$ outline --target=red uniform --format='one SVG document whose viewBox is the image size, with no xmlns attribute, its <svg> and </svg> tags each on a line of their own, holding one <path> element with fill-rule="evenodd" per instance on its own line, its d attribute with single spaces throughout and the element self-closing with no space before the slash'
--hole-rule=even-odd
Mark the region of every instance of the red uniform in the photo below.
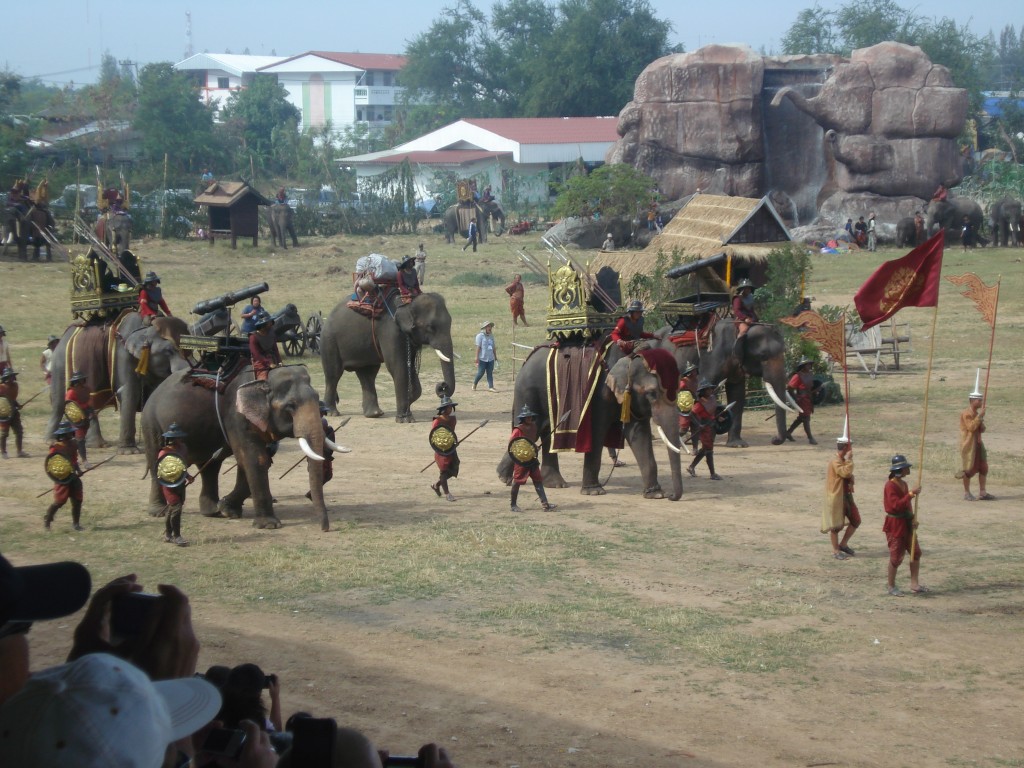
<svg viewBox="0 0 1024 768">
<path fill-rule="evenodd" d="M 181 484 L 172 487 L 161 485 L 161 489 L 165 502 L 169 507 L 178 506 L 179 511 L 185 500 L 187 484 L 183 475 Z M 163 458 L 170 453 L 177 454 L 185 463 L 187 468 L 189 462 L 187 447 L 181 441 L 175 440 L 174 442 L 163 447 L 158 454 L 157 463 Z"/>
<path fill-rule="evenodd" d="M 814 411 L 813 398 L 813 391 L 814 379 L 813 374 L 809 372 L 805 373 L 797 372 L 792 375 L 791 379 L 787 382 L 787 387 L 794 392 L 794 398 L 797 404 L 805 416 L 811 415 Z"/>
<path fill-rule="evenodd" d="M 514 463 L 512 483 L 516 485 L 525 485 L 528 479 L 537 484 L 542 483 L 539 459 L 535 459 L 526 465 Z M 538 429 L 535 423 L 522 423 L 514 428 L 511 434 L 510 441 L 520 438 L 524 438 L 535 444 L 538 437 Z"/>
<path fill-rule="evenodd" d="M 460 460 L 456 451 L 448 455 L 445 455 L 435 451 L 435 461 L 438 468 L 442 473 L 447 472 L 448 476 L 457 478 L 460 465 Z M 447 416 L 443 415 L 438 415 L 433 421 L 431 430 L 439 426 L 445 426 L 454 433 L 457 422 L 457 418 L 454 412 Z"/>
<path fill-rule="evenodd" d="M 4 397 L 9 401 L 12 411 L 10 417 L 6 418 L 0 417 L 0 435 L 6 436 L 13 425 L 16 434 L 20 432 L 20 424 L 19 407 L 17 400 L 19 393 L 19 386 L 16 380 L 5 383 L 0 381 L 0 397 Z"/>
<path fill-rule="evenodd" d="M 694 398 L 694 403 L 697 403 L 697 393 L 696 388 L 698 382 L 696 372 L 691 375 L 681 378 L 679 384 L 679 392 L 688 391 Z M 680 412 L 679 419 L 679 431 L 681 435 L 690 431 L 691 425 L 692 407 L 690 413 L 684 413 Z"/>
<path fill-rule="evenodd" d="M 654 334 L 644 331 L 644 322 L 642 317 L 634 321 L 628 314 L 620 318 L 617 322 L 615 327 L 610 334 L 610 338 L 622 346 L 621 342 L 633 342 L 643 339 L 651 339 L 655 338 Z"/>
<path fill-rule="evenodd" d="M 510 310 L 512 315 L 513 323 L 517 324 L 518 318 L 522 318 L 526 324 L 524 301 L 524 287 L 520 279 L 517 279 L 504 288 L 506 292 L 510 297 Z"/>
<path fill-rule="evenodd" d="M 269 370 L 281 364 L 281 357 L 277 348 L 276 337 L 272 328 L 265 333 L 257 332 L 249 335 L 249 346 L 252 364 L 253 372 L 257 380 L 266 380 Z"/>
<path fill-rule="evenodd" d="M 884 487 L 883 502 L 886 515 L 883 531 L 886 535 L 890 554 L 890 564 L 896 568 L 902 563 L 905 553 L 909 551 L 913 534 L 913 513 L 912 509 L 913 497 L 906 482 L 901 478 L 890 478 Z M 919 543 L 915 547 L 913 561 L 920 560 L 922 552 Z"/>
<path fill-rule="evenodd" d="M 160 316 L 160 309 L 167 316 L 171 316 L 172 314 L 165 300 L 162 295 L 162 289 L 158 286 L 144 287 L 140 290 L 139 297 L 139 314 L 143 318 Z"/>
<path fill-rule="evenodd" d="M 90 404 L 90 393 L 86 383 L 76 383 L 67 390 L 65 396 L 65 402 L 71 401 L 77 404 L 85 416 L 80 422 L 74 424 L 75 432 L 74 436 L 76 440 L 84 440 L 87 434 L 90 420 L 92 416 L 93 410 Z"/>
<path fill-rule="evenodd" d="M 83 485 L 79 476 L 80 472 L 77 447 L 70 441 L 57 441 L 51 445 L 46 459 L 54 455 L 60 455 L 66 458 L 72 465 L 74 474 L 68 484 L 54 483 L 53 510 L 62 506 L 70 499 L 80 503 L 83 499 Z"/>
<path fill-rule="evenodd" d="M 698 436 L 702 450 L 713 450 L 716 435 L 715 428 L 715 418 L 717 411 L 717 399 L 712 395 L 711 397 L 698 399 L 694 404 L 691 412 L 694 426 L 697 430 L 697 438 Z"/>
<path fill-rule="evenodd" d="M 745 302 L 745 297 L 742 294 L 734 296 L 732 303 L 732 312 L 735 320 L 744 323 L 755 323 L 759 321 L 758 315 L 754 309 L 752 302 Z"/>
</svg>

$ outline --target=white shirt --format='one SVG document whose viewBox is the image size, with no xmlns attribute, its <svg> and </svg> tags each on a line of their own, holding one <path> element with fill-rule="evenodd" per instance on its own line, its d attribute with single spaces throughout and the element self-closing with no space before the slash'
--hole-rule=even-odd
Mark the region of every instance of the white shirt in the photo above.
<svg viewBox="0 0 1024 768">
<path fill-rule="evenodd" d="M 496 360 L 495 347 L 495 343 L 493 335 L 481 331 L 477 334 L 475 342 L 478 349 L 478 362 L 491 362 Z"/>
</svg>

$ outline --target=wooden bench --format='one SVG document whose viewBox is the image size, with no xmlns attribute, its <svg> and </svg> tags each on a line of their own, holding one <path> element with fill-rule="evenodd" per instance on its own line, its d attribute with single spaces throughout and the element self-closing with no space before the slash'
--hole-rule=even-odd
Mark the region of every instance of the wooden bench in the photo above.
<svg viewBox="0 0 1024 768">
<path fill-rule="evenodd" d="M 888 366 L 882 362 L 883 355 L 892 357 L 894 370 L 900 370 L 901 355 L 912 353 L 911 342 L 911 328 L 909 322 L 897 323 L 894 317 L 887 322 L 861 332 L 858 325 L 848 323 L 846 327 L 846 346 L 847 358 L 855 357 L 865 371 L 873 377 Z"/>
</svg>

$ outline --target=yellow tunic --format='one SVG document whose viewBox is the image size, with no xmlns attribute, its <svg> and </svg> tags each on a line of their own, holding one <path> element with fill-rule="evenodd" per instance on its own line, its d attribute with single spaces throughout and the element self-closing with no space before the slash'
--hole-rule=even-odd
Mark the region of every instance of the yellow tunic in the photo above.
<svg viewBox="0 0 1024 768">
<path fill-rule="evenodd" d="M 821 533 L 837 532 L 845 526 L 845 489 L 847 480 L 852 481 L 854 474 L 854 461 L 837 457 L 830 461 L 827 468 L 825 491 L 825 501 L 823 509 L 821 528 Z"/>
<path fill-rule="evenodd" d="M 974 465 L 977 451 L 981 444 L 981 434 L 985 429 L 982 417 L 977 415 L 969 405 L 960 415 L 960 440 L 961 470 L 956 474 L 956 478 L 962 478 L 965 472 L 970 471 Z"/>
</svg>

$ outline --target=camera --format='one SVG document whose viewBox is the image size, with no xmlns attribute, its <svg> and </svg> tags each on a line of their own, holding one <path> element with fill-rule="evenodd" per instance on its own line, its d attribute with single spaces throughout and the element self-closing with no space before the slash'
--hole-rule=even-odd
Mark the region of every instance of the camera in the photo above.
<svg viewBox="0 0 1024 768">
<path fill-rule="evenodd" d="M 265 689 L 269 689 L 273 684 L 277 682 L 277 677 L 275 674 L 265 675 L 263 687 Z"/>
<path fill-rule="evenodd" d="M 112 638 L 115 642 L 140 635 L 145 628 L 157 606 L 160 596 L 152 594 L 140 593 L 125 593 L 114 596 L 111 601 L 111 609 L 110 624 Z"/>
<path fill-rule="evenodd" d="M 237 760 L 240 756 L 246 740 L 246 733 L 240 730 L 219 728 L 211 730 L 199 751 L 212 755 Z"/>
</svg>

